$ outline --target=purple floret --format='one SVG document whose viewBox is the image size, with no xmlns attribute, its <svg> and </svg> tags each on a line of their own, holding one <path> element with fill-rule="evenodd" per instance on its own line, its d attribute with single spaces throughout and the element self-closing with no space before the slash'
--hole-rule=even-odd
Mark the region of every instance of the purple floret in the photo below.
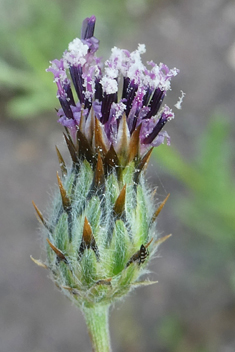
<svg viewBox="0 0 235 352">
<path fill-rule="evenodd" d="M 171 89 L 170 85 L 172 77 L 177 75 L 179 71 L 175 69 L 170 69 L 162 63 L 158 65 L 151 61 L 147 63 L 150 69 L 143 65 L 141 56 L 145 51 L 145 45 L 139 45 L 137 50 L 133 52 L 113 47 L 110 58 L 103 65 L 101 59 L 95 55 L 99 47 L 99 40 L 94 37 L 95 24 L 96 20 L 95 15 L 83 20 L 81 39 L 76 38 L 70 43 L 61 60 L 53 60 L 48 70 L 54 74 L 54 80 L 58 88 L 57 95 L 62 108 L 57 112 L 60 117 L 58 121 L 75 135 L 80 123 L 81 113 L 87 122 L 92 112 L 100 122 L 109 144 L 117 144 L 118 133 L 121 120 L 125 114 L 130 136 L 140 124 L 140 145 L 145 149 L 163 143 L 166 138 L 169 145 L 169 136 L 162 129 L 168 120 L 175 116 L 168 106 L 161 107 L 167 91 Z M 78 100 L 76 104 L 71 88 L 71 84 L 66 72 L 69 72 Z M 119 91 L 122 86 L 122 92 L 119 100 Z"/>
</svg>

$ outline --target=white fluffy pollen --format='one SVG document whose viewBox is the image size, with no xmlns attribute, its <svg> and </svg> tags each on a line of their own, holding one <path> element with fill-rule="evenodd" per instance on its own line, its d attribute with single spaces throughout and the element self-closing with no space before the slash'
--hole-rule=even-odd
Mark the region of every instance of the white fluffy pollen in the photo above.
<svg viewBox="0 0 235 352">
<path fill-rule="evenodd" d="M 118 90 L 118 84 L 116 80 L 112 78 L 107 76 L 103 76 L 103 77 L 100 82 L 102 86 L 103 90 L 106 94 L 113 94 L 117 92 Z"/>
<path fill-rule="evenodd" d="M 79 65 L 83 66 L 86 62 L 86 58 L 85 57 L 88 52 L 88 48 L 89 49 L 88 45 L 83 43 L 79 38 L 75 38 L 72 42 L 70 42 L 68 47 L 68 51 L 64 53 L 63 57 L 67 65 Z"/>
<path fill-rule="evenodd" d="M 186 94 L 187 93 L 184 93 L 181 89 L 181 96 L 179 97 L 177 103 L 174 105 L 179 111 L 182 107 L 182 103 L 184 98 Z"/>
<path fill-rule="evenodd" d="M 138 47 L 138 49 L 137 49 L 140 54 L 144 54 L 146 52 L 146 48 L 145 44 L 139 44 Z"/>
</svg>

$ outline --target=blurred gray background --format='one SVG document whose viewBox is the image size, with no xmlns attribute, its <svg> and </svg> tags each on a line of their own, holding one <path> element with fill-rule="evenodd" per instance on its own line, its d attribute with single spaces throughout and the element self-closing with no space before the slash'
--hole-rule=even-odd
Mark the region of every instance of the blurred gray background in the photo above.
<svg viewBox="0 0 235 352">
<path fill-rule="evenodd" d="M 156 259 L 150 263 L 151 279 L 160 281 L 156 285 L 136 290 L 123 302 L 117 304 L 111 313 L 110 320 L 113 351 L 138 352 L 150 351 L 165 352 L 235 352 L 235 198 L 234 167 L 235 63 L 235 2 L 231 0 L 173 0 L 69 1 L 65 2 L 57 0 L 50 2 L 30 0 L 0 0 L 0 229 L 0 352 L 38 352 L 91 351 L 91 346 L 81 312 L 62 296 L 47 277 L 47 272 L 33 263 L 29 257 L 43 258 L 39 228 L 31 202 L 35 201 L 40 210 L 45 211 L 56 183 L 56 172 L 59 168 L 55 150 L 55 143 L 64 155 L 68 155 L 62 137 L 62 128 L 57 123 L 54 109 L 58 104 L 55 98 L 56 88 L 52 82 L 52 75 L 45 73 L 49 60 L 60 57 L 68 42 L 80 34 L 82 19 L 93 14 L 97 16 L 96 35 L 101 41 L 99 55 L 107 56 L 112 45 L 134 51 L 139 43 L 146 43 L 147 52 L 143 59 L 166 63 L 170 67 L 180 68 L 180 73 L 173 81 L 166 103 L 172 107 L 176 102 L 181 89 L 186 93 L 182 110 L 176 112 L 176 117 L 166 128 L 171 137 L 171 152 L 162 147 L 153 155 L 148 174 L 150 184 L 157 187 L 160 202 L 171 192 L 171 196 L 159 217 L 158 228 L 161 235 L 174 234 L 171 238 L 161 246 Z"/>
</svg>

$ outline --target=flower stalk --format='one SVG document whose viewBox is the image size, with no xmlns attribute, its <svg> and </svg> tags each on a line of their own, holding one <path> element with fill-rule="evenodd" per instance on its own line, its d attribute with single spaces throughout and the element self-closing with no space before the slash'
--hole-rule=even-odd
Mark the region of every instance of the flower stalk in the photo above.
<svg viewBox="0 0 235 352">
<path fill-rule="evenodd" d="M 61 107 L 58 111 L 59 121 L 65 129 L 64 137 L 72 162 L 71 166 L 66 165 L 60 151 L 56 148 L 61 174 L 57 174 L 58 189 L 55 193 L 49 212 L 45 217 L 33 203 L 38 217 L 43 226 L 47 258 L 45 262 L 33 259 L 36 264 L 47 269 L 56 285 L 71 301 L 83 311 L 93 345 L 93 350 L 97 352 L 111 352 L 108 323 L 108 315 L 109 307 L 136 287 L 155 283 L 148 280 L 139 280 L 147 272 L 148 262 L 154 255 L 159 245 L 170 236 L 159 238 L 155 227 L 157 218 L 168 197 L 156 209 L 155 202 L 155 193 L 150 190 L 145 180 L 145 172 L 153 148 L 165 142 L 170 143 L 169 135 L 163 129 L 166 123 L 174 117 L 174 113 L 167 105 L 162 106 L 164 99 L 171 86 L 171 79 L 179 73 L 176 68 L 170 69 L 165 65 L 148 62 L 149 68 L 143 65 L 141 56 L 145 51 L 145 46 L 141 45 L 133 52 L 114 47 L 108 60 L 103 64 L 101 58 L 95 56 L 100 43 L 94 36 L 96 18 L 93 16 L 83 21 L 81 39 L 77 38 L 72 41 L 60 60 L 53 60 L 47 71 L 52 72 L 58 89 L 57 94 Z"/>
<path fill-rule="evenodd" d="M 109 305 L 96 305 L 91 308 L 87 308 L 83 309 L 83 312 L 92 344 L 94 352 L 111 352 L 110 338 L 109 329 Z"/>
</svg>

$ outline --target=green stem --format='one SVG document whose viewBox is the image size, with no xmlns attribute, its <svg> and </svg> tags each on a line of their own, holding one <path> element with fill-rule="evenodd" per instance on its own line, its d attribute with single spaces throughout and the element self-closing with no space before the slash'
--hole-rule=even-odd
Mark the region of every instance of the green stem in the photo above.
<svg viewBox="0 0 235 352">
<path fill-rule="evenodd" d="M 111 352 L 110 340 L 109 329 L 108 316 L 109 310 L 109 306 L 97 304 L 90 308 L 83 308 L 83 312 L 86 322 L 93 347 L 93 352 Z"/>
</svg>

